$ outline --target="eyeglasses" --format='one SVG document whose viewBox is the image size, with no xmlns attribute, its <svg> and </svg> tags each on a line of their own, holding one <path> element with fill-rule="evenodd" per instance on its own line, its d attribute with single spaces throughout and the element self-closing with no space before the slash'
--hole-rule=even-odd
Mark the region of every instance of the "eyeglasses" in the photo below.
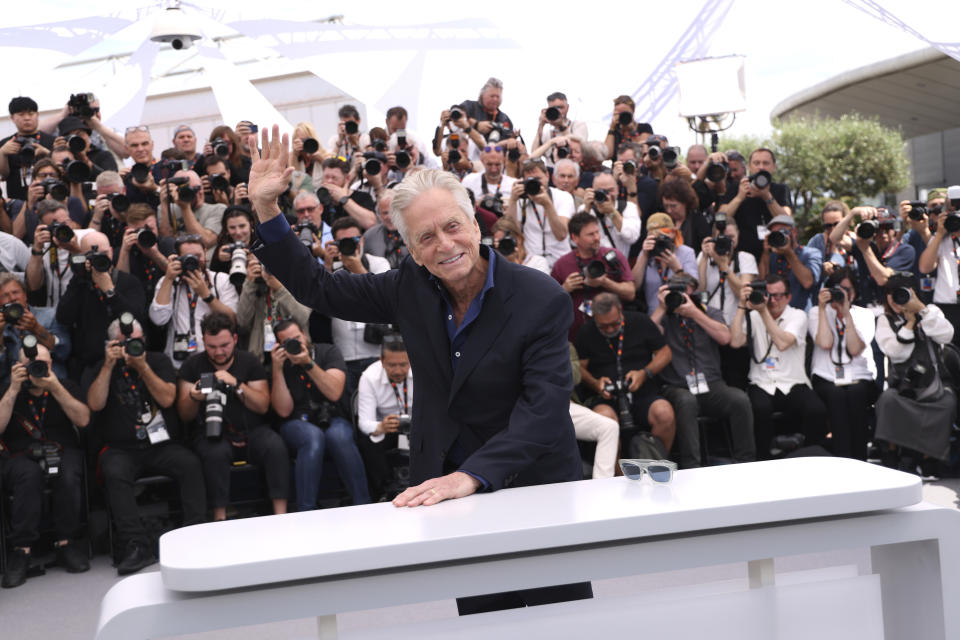
<svg viewBox="0 0 960 640">
<path fill-rule="evenodd" d="M 782 299 L 786 298 L 789 294 L 790 293 L 785 292 L 783 293 L 768 293 L 769 297 L 772 299 Z"/>
<path fill-rule="evenodd" d="M 619 465 L 621 470 L 626 477 L 631 480 L 641 480 L 645 473 L 650 476 L 651 481 L 658 484 L 666 484 L 671 482 L 677 469 L 677 464 L 668 460 L 634 459 L 619 459 Z"/>
<path fill-rule="evenodd" d="M 312 206 L 307 206 L 293 209 L 296 214 L 308 213 L 316 210 L 319 206 L 314 205 Z"/>
<path fill-rule="evenodd" d="M 484 152 L 488 153 L 492 151 L 501 152 L 503 152 L 503 147 L 499 145 L 495 146 L 489 146 L 489 145 L 484 147 Z"/>
<path fill-rule="evenodd" d="M 146 125 L 138 125 L 136 126 L 131 126 L 126 128 L 125 133 L 129 134 L 135 132 L 149 132 L 149 127 Z"/>
<path fill-rule="evenodd" d="M 824 230 L 830 230 L 836 227 L 838 223 L 823 223 L 823 226 Z"/>
</svg>

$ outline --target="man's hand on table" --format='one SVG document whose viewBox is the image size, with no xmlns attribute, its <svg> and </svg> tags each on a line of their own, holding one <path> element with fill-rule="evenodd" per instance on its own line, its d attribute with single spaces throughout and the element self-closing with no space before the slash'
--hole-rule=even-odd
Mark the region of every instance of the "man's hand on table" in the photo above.
<svg viewBox="0 0 960 640">
<path fill-rule="evenodd" d="M 480 481 L 466 473 L 457 471 L 442 477 L 430 479 L 417 486 L 409 488 L 399 495 L 393 501 L 394 506 L 399 507 L 429 506 L 445 500 L 465 497 L 476 492 L 480 486 Z"/>
</svg>

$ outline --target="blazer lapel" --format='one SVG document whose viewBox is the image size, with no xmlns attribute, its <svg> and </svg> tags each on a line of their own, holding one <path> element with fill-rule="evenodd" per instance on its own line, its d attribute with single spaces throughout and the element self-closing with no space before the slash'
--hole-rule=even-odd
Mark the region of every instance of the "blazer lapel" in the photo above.
<svg viewBox="0 0 960 640">
<path fill-rule="evenodd" d="M 448 380 L 452 372 L 449 355 L 450 349 L 444 319 L 443 301 L 439 293 L 434 287 L 438 286 L 425 275 L 420 285 L 416 287 L 417 315 L 418 319 L 414 320 L 414 324 L 424 328 L 430 345 L 430 350 L 435 357 L 439 371 L 443 372 Z"/>
</svg>

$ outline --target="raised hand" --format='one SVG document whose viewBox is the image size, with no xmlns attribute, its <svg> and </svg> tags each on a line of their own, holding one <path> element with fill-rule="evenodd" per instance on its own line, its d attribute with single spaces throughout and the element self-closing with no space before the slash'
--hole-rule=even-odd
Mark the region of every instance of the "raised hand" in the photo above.
<svg viewBox="0 0 960 640">
<path fill-rule="evenodd" d="M 251 154 L 253 161 L 250 171 L 248 185 L 248 196 L 262 223 L 281 213 L 276 203 L 278 196 L 288 189 L 290 177 L 294 170 L 289 164 L 289 135 L 284 133 L 281 139 L 278 125 L 272 125 L 272 136 L 265 128 L 262 132 L 262 151 L 251 147 Z"/>
</svg>

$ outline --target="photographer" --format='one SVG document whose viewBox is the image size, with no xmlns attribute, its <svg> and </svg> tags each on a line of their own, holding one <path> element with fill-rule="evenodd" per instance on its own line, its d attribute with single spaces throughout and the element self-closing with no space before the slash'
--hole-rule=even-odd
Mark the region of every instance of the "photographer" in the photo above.
<svg viewBox="0 0 960 640">
<path fill-rule="evenodd" d="M 210 249 L 216 245 L 217 237 L 221 230 L 221 220 L 227 205 L 221 203 L 209 204 L 205 202 L 202 182 L 196 171 L 176 171 L 172 179 L 161 180 L 159 193 L 160 205 L 158 216 L 159 230 L 162 236 L 175 237 L 183 233 L 200 236 L 205 248 Z"/>
<path fill-rule="evenodd" d="M 809 335 L 814 341 L 812 360 L 812 387 L 827 407 L 829 419 L 833 455 L 866 460 L 869 425 L 869 411 L 877 395 L 877 370 L 872 351 L 868 347 L 873 341 L 876 325 L 876 318 L 872 310 L 861 306 L 852 306 L 858 297 L 856 277 L 848 267 L 838 267 L 825 282 L 819 293 L 817 308 L 811 308 L 808 314 Z"/>
<path fill-rule="evenodd" d="M 324 244 L 332 239 L 330 226 L 326 221 L 325 208 L 315 194 L 309 192 L 301 191 L 295 197 L 293 203 L 297 221 L 294 230 L 299 235 L 309 229 L 312 242 L 310 248 L 313 256 L 323 261 L 324 253 Z"/>
<path fill-rule="evenodd" d="M 88 228 L 104 233 L 107 237 L 110 245 L 116 250 L 120 249 L 126 227 L 126 216 L 131 204 L 125 193 L 125 186 L 123 180 L 116 171 L 103 171 L 96 178 L 96 198 L 94 202 Z"/>
<path fill-rule="evenodd" d="M 386 189 L 378 202 L 377 212 L 380 222 L 364 232 L 363 239 L 367 255 L 371 255 L 386 258 L 391 268 L 398 268 L 405 257 L 409 255 L 409 251 L 391 218 L 390 207 L 394 193 L 392 189 Z"/>
<path fill-rule="evenodd" d="M 67 378 L 66 362 L 71 350 L 70 334 L 56 320 L 56 310 L 51 307 L 34 308 L 28 304 L 26 287 L 13 273 L 0 273 L 0 356 L 0 384 L 8 384 L 11 367 L 17 361 L 21 349 L 22 337 L 28 333 L 34 335 L 40 344 L 46 347 L 51 353 L 53 371 L 59 378 Z"/>
<path fill-rule="evenodd" d="M 363 435 L 358 441 L 371 487 L 371 494 L 375 500 L 382 497 L 393 498 L 389 493 L 398 493 L 406 488 L 398 476 L 399 468 L 409 464 L 409 458 L 390 454 L 397 449 L 409 449 L 408 437 L 413 406 L 413 377 L 405 344 L 398 333 L 385 338 L 381 346 L 380 359 L 371 364 L 363 373 L 358 384 L 357 411 L 357 424 Z"/>
<path fill-rule="evenodd" d="M 671 449 L 675 433 L 674 411 L 669 402 L 660 395 L 657 381 L 652 379 L 668 365 L 672 357 L 671 350 L 657 326 L 645 314 L 634 312 L 623 312 L 620 301 L 614 294 L 605 292 L 593 298 L 592 321 L 585 323 L 578 332 L 575 345 L 580 358 L 582 396 L 586 405 L 611 418 L 619 420 L 622 438 L 630 439 L 640 426 L 648 426 L 655 439 L 654 445 L 659 451 L 659 458 L 665 458 Z"/>
<path fill-rule="evenodd" d="M 611 173 L 602 172 L 594 174 L 592 186 L 585 191 L 583 202 L 583 211 L 592 212 L 597 216 L 603 234 L 610 245 L 625 255 L 629 253 L 631 245 L 639 239 L 641 228 L 640 216 L 634 202 L 619 198 L 619 184 Z"/>
<path fill-rule="evenodd" d="M 929 475 L 930 464 L 949 457 L 951 432 L 957 413 L 956 389 L 943 365 L 941 349 L 956 336 L 955 327 L 935 304 L 924 305 L 918 298 L 916 277 L 908 272 L 900 272 L 890 277 L 884 290 L 884 314 L 877 319 L 876 342 L 890 361 L 889 388 L 880 395 L 876 407 L 876 439 L 889 443 L 891 449 L 882 454 L 886 464 L 892 467 L 895 459 L 900 469 L 915 473 L 919 463 L 923 475 Z M 898 457 L 894 446 L 901 447 Z"/>
<path fill-rule="evenodd" d="M 156 474 L 172 477 L 179 484 L 184 526 L 201 523 L 206 517 L 205 491 L 201 466 L 195 454 L 184 446 L 174 402 L 176 397 L 176 373 L 169 359 L 162 353 L 147 350 L 141 323 L 122 316 L 109 325 L 102 360 L 84 374 L 87 405 L 95 413 L 92 426 L 102 448 L 98 463 L 103 475 L 106 492 L 122 555 L 117 565 L 118 576 L 131 574 L 158 561 L 153 551 L 155 540 L 151 539 L 140 519 L 135 496 L 134 483 L 140 477 Z"/>
<path fill-rule="evenodd" d="M 648 123 L 638 123 L 634 121 L 635 103 L 629 95 L 620 95 L 614 99 L 611 125 L 604 142 L 610 157 L 614 156 L 618 148 L 625 142 L 633 142 L 642 143 L 654 132 Z"/>
<path fill-rule="evenodd" d="M 811 387 L 805 371 L 805 345 L 808 323 L 807 314 L 789 304 L 791 296 L 788 281 L 780 275 L 769 275 L 765 280 L 740 288 L 740 303 L 731 326 L 731 347 L 738 348 L 748 344 L 751 360 L 748 392 L 753 410 L 757 457 L 762 460 L 771 457 L 771 446 L 775 433 L 771 418 L 775 411 L 782 411 L 794 422 L 798 422 L 800 434 L 808 445 L 819 445 L 826 435 L 826 410 Z M 794 448 L 800 445 L 795 441 Z"/>
<path fill-rule="evenodd" d="M 738 304 L 741 288 L 758 276 L 757 264 L 752 254 L 738 250 L 739 228 L 735 222 L 728 220 L 715 222 L 711 237 L 704 238 L 701 244 L 701 252 L 697 259 L 700 287 L 698 291 L 707 291 L 707 307 L 720 310 L 727 325 L 732 323 Z"/>
<path fill-rule="evenodd" d="M 503 199 L 505 194 L 510 194 L 516 180 L 504 174 L 504 151 L 501 145 L 486 146 L 480 151 L 480 159 L 484 168 L 484 172 L 477 172 L 466 175 L 461 181 L 464 186 L 472 192 L 477 206 L 495 214 L 499 217 L 503 215 Z M 493 199 L 488 204 L 488 196 Z"/>
<path fill-rule="evenodd" d="M 759 258 L 762 250 L 762 230 L 773 218 L 791 215 L 790 204 L 791 200 L 789 190 L 785 184 L 773 182 L 772 176 L 776 171 L 776 163 L 774 153 L 767 148 L 758 148 L 750 154 L 749 165 L 750 175 L 742 178 L 732 199 L 718 208 L 718 213 L 724 213 L 730 218 L 735 218 L 741 230 L 741 248 Z M 734 179 L 733 165 L 731 161 L 731 179 Z M 730 154 L 726 155 L 730 163 Z"/>
<path fill-rule="evenodd" d="M 328 271 L 335 273 L 342 269 L 352 274 L 383 273 L 390 270 L 390 263 L 384 258 L 365 254 L 361 228 L 359 222 L 353 218 L 345 217 L 335 221 L 332 228 L 333 240 L 326 244 L 324 263 Z M 346 363 L 347 380 L 346 391 L 348 395 L 354 391 L 364 370 L 378 358 L 380 341 L 382 340 L 381 325 L 366 324 L 361 322 L 354 322 L 333 317 L 331 321 L 334 342 Z"/>
<path fill-rule="evenodd" d="M 322 185 L 317 191 L 318 198 L 323 207 L 323 220 L 332 225 L 336 219 L 348 216 L 354 218 L 362 225 L 362 229 L 368 229 L 376 223 L 376 217 L 374 213 L 375 203 L 370 195 L 361 191 L 351 191 L 347 186 L 347 177 L 350 171 L 350 166 L 342 159 L 334 157 L 323 160 Z"/>
<path fill-rule="evenodd" d="M 549 167 L 559 160 L 568 158 L 573 161 L 583 170 L 584 166 L 583 158 L 585 138 L 581 138 L 572 136 L 560 136 L 550 139 L 538 147 L 534 146 L 529 159 L 541 159 Z M 592 180 L 592 175 L 586 177 Z"/>
<path fill-rule="evenodd" d="M 802 246 L 797 242 L 795 221 L 792 216 L 778 216 L 770 221 L 767 227 L 769 232 L 763 239 L 763 248 L 758 266 L 760 279 L 765 279 L 770 273 L 787 278 L 790 286 L 791 305 L 806 312 L 811 306 L 822 267 L 822 254 L 814 249 Z"/>
<path fill-rule="evenodd" d="M 68 145 L 76 160 L 85 164 L 90 169 L 90 180 L 95 180 L 98 175 L 104 171 L 117 171 L 116 160 L 110 151 L 97 147 L 91 143 L 92 129 L 81 118 L 74 116 L 68 116 L 61 121 L 58 126 L 59 137 L 54 142 L 54 148 L 58 147 L 58 140 Z M 83 144 L 74 140 L 79 139 Z"/>
<path fill-rule="evenodd" d="M 308 122 L 300 122 L 295 126 L 292 137 L 289 166 L 308 175 L 313 184 L 320 184 L 323 178 L 321 163 L 330 155 L 319 141 L 319 135 L 313 125 Z"/>
<path fill-rule="evenodd" d="M 665 385 L 661 392 L 674 408 L 679 439 L 679 462 L 682 469 L 702 466 L 698 416 L 727 420 L 730 426 L 732 443 L 731 457 L 734 462 L 748 462 L 756 459 L 751 405 L 747 394 L 740 389 L 726 385 L 722 373 L 721 347 L 730 344 L 730 332 L 719 310 L 701 306 L 698 298 L 691 297 L 697 287 L 697 281 L 689 274 L 677 274 L 658 290 L 659 305 L 650 318 L 663 332 L 672 355 L 671 363 L 660 374 Z"/>
<path fill-rule="evenodd" d="M 913 247 L 901 241 L 897 233 L 895 216 L 885 208 L 878 209 L 867 206 L 862 206 L 851 209 L 830 233 L 831 244 L 840 246 L 852 255 L 857 266 L 858 290 L 861 294 L 860 304 L 878 307 L 882 302 L 882 289 L 886 284 L 887 279 L 897 271 L 908 271 L 914 266 L 915 254 Z M 862 221 L 854 234 L 845 233 L 856 215 L 861 216 Z M 929 270 L 936 269 L 934 264 Z"/>
<path fill-rule="evenodd" d="M 248 183 L 251 164 L 251 158 L 245 152 L 243 143 L 238 133 L 226 125 L 219 125 L 212 130 L 209 136 L 209 140 L 202 149 L 202 157 L 194 168 L 197 173 L 205 173 L 205 165 L 207 160 L 213 156 L 221 158 L 227 163 L 230 174 L 230 185 L 235 186 Z"/>
<path fill-rule="evenodd" d="M 553 186 L 562 191 L 569 193 L 574 199 L 575 210 L 578 211 L 582 210 L 583 204 L 583 198 L 578 195 L 580 176 L 580 165 L 568 158 L 557 161 L 553 169 L 551 179 Z"/>
<path fill-rule="evenodd" d="M 808 242 L 807 247 L 821 252 L 823 260 L 820 281 L 826 280 L 837 268 L 848 267 L 856 271 L 857 264 L 851 251 L 855 238 L 853 233 L 849 228 L 849 223 L 852 217 L 848 218 L 850 211 L 849 207 L 842 201 L 835 200 L 827 202 L 821 213 L 821 220 L 823 232 L 815 235 Z M 839 225 L 843 228 L 838 234 L 840 241 L 835 243 L 832 239 L 832 233 Z"/>
<path fill-rule="evenodd" d="M 675 228 L 681 232 L 684 245 L 692 248 L 701 247 L 704 239 L 710 237 L 713 231 L 712 219 L 704 214 L 699 208 L 699 200 L 689 180 L 670 176 L 660 183 L 659 194 L 663 209 L 673 220 Z"/>
<path fill-rule="evenodd" d="M 16 128 L 16 133 L 0 140 L 0 178 L 5 179 L 7 198 L 28 199 L 26 186 L 31 180 L 33 164 L 37 160 L 50 155 L 54 145 L 54 136 L 38 130 L 38 104 L 30 97 L 14 97 L 9 104 L 10 118 Z"/>
<path fill-rule="evenodd" d="M 664 158 L 664 152 L 669 149 L 668 140 L 664 135 L 654 134 L 647 137 L 643 144 L 642 167 L 641 167 L 643 174 L 655 181 L 659 186 L 662 182 L 672 170 L 666 166 Z"/>
<path fill-rule="evenodd" d="M 154 141 L 147 125 L 137 125 L 126 128 L 124 136 L 125 147 L 128 154 L 135 163 L 132 168 L 123 167 L 118 171 L 124 180 L 127 195 L 132 203 L 146 203 L 155 209 L 159 206 L 158 187 L 158 181 L 166 177 L 167 172 L 154 156 Z"/>
<path fill-rule="evenodd" d="M 700 210 L 706 212 L 716 212 L 723 205 L 732 199 L 738 187 L 739 181 L 735 181 L 731 178 L 732 166 L 726 154 L 718 152 L 712 152 L 694 174 L 695 178 L 693 188 L 697 196 Z"/>
<path fill-rule="evenodd" d="M 612 292 L 622 301 L 631 302 L 637 293 L 626 256 L 615 248 L 601 246 L 600 221 L 590 213 L 580 212 L 571 217 L 568 226 L 570 237 L 576 248 L 558 259 L 552 268 L 551 275 L 573 299 L 574 315 L 569 331 L 571 342 L 575 339 L 581 327 L 590 313 L 590 300 L 604 291 Z"/>
<path fill-rule="evenodd" d="M 569 104 L 565 95 L 561 92 L 555 92 L 546 97 L 548 106 L 541 110 L 537 132 L 531 145 L 535 150 L 554 138 L 564 136 L 574 136 L 582 140 L 588 139 L 587 123 L 568 119 Z M 554 163 L 552 159 L 547 159 L 547 165 L 553 167 Z"/>
<path fill-rule="evenodd" d="M 73 276 L 73 271 L 70 267 L 71 256 L 81 252 L 79 241 L 91 230 L 76 229 L 76 224 L 71 220 L 63 203 L 53 200 L 44 200 L 37 204 L 37 216 L 40 222 L 33 235 L 33 244 L 25 278 L 29 297 L 42 300 L 46 303 L 38 306 L 56 307 Z"/>
<path fill-rule="evenodd" d="M 91 143 L 101 148 L 105 146 L 110 153 L 116 156 L 115 162 L 128 157 L 125 147 L 123 138 L 113 131 L 110 127 L 103 124 L 101 120 L 101 106 L 98 98 L 91 92 L 72 95 L 59 112 L 43 118 L 39 124 L 40 131 L 52 134 L 63 119 L 71 116 L 80 118 L 83 124 L 92 130 Z"/>
<path fill-rule="evenodd" d="M 111 321 L 125 311 L 129 311 L 138 319 L 145 319 L 146 303 L 140 283 L 130 274 L 112 268 L 113 251 L 105 235 L 93 230 L 81 239 L 81 255 L 72 256 L 71 265 L 74 275 L 57 306 L 56 318 L 59 323 L 71 332 L 73 346 L 68 369 L 73 380 L 79 380 L 83 370 L 97 361 L 101 356 L 107 328 Z"/>
<path fill-rule="evenodd" d="M 350 159 L 352 155 L 370 144 L 369 137 L 366 133 L 360 133 L 361 115 L 353 104 L 345 104 L 339 108 L 338 113 L 339 121 L 336 134 L 329 138 L 326 147 L 334 157 L 339 156 Z"/>
<path fill-rule="evenodd" d="M 175 242 L 173 238 L 159 236 L 155 210 L 142 203 L 130 205 L 126 213 L 126 222 L 116 264 L 117 270 L 131 274 L 139 281 L 144 294 L 144 301 L 152 301 L 155 291 L 155 287 L 161 276 L 166 272 L 168 257 L 175 252 Z M 158 344 L 153 341 L 151 336 L 151 345 Z"/>
<path fill-rule="evenodd" d="M 274 410 L 283 421 L 277 429 L 288 447 L 296 456 L 295 472 L 297 511 L 308 511 L 316 508 L 325 450 L 328 445 L 342 481 L 351 495 L 354 505 L 367 504 L 370 500 L 363 463 L 356 445 L 352 425 L 343 417 L 340 402 L 344 392 L 346 367 L 338 349 L 334 345 L 311 344 L 303 334 L 303 330 L 294 320 L 283 320 L 273 327 L 278 340 L 272 351 L 272 381 L 271 402 Z"/>
<path fill-rule="evenodd" d="M 352 159 L 351 171 L 347 179 L 351 191 L 359 197 L 363 197 L 363 201 L 376 203 L 385 191 L 390 169 L 385 152 L 376 151 L 373 147 L 364 150 L 362 154 L 356 154 Z M 384 130 L 377 128 L 377 132 Z"/>
<path fill-rule="evenodd" d="M 274 325 L 285 319 L 293 319 L 301 326 L 308 326 L 312 310 L 297 301 L 276 278 L 266 271 L 258 259 L 252 253 L 247 255 L 247 274 L 242 288 L 237 306 L 237 322 L 240 333 L 247 336 L 247 350 L 262 360 L 265 366 L 277 340 L 274 331 Z"/>
<path fill-rule="evenodd" d="M 932 301 L 935 274 L 925 274 L 919 270 L 919 260 L 933 236 L 930 221 L 930 214 L 939 214 L 943 209 L 946 199 L 946 191 L 941 189 L 933 189 L 928 193 L 926 205 L 922 207 L 923 202 L 906 200 L 899 202 L 899 211 L 902 229 L 906 230 L 902 237 L 902 242 L 914 248 L 914 263 L 910 270 L 920 278 L 921 287 L 918 293 L 921 300 L 928 303 Z"/>
<path fill-rule="evenodd" d="M 936 215 L 937 228 L 920 257 L 919 264 L 920 273 L 927 274 L 937 271 L 933 292 L 933 301 L 954 326 L 960 326 L 960 306 L 958 292 L 960 288 L 960 278 L 958 272 L 960 249 L 960 212 L 950 210 L 948 206 Z M 960 336 L 954 334 L 955 344 Z"/>
<path fill-rule="evenodd" d="M 254 231 L 255 221 L 252 213 L 245 207 L 230 204 L 224 211 L 220 225 L 221 229 L 216 242 L 217 248 L 210 263 L 210 270 L 214 272 L 230 273 L 233 265 L 233 253 L 240 244 L 244 250 L 249 250 L 255 238 Z M 239 295 L 243 280 L 238 277 L 234 283 Z M 246 265 L 246 256 L 242 262 Z"/>
<path fill-rule="evenodd" d="M 459 106 L 464 109 L 470 127 L 475 128 L 485 139 L 490 140 L 490 133 L 498 127 L 510 131 L 514 129 L 511 119 L 499 109 L 502 99 L 503 84 L 498 78 L 490 77 L 480 90 L 478 100 L 466 100 Z"/>
<path fill-rule="evenodd" d="M 522 180 L 518 180 L 512 185 L 507 205 L 506 214 L 520 221 L 526 243 L 526 250 L 530 253 L 543 256 L 551 266 L 562 256 L 568 252 L 567 225 L 574 212 L 574 201 L 570 194 L 549 186 L 549 177 L 543 162 L 536 160 L 529 160 L 522 166 Z"/>
<path fill-rule="evenodd" d="M 174 132 L 172 142 L 175 148 L 181 152 L 187 160 L 188 164 L 187 169 L 193 169 L 202 157 L 197 151 L 197 139 L 194 131 L 188 124 L 182 124 L 177 126 Z"/>
<path fill-rule="evenodd" d="M 28 244 L 32 243 L 34 234 L 39 221 L 37 206 L 44 200 L 57 203 L 67 209 L 72 226 L 83 229 L 87 224 L 90 217 L 80 186 L 64 180 L 64 168 L 55 162 L 53 158 L 48 157 L 36 161 L 32 169 L 32 178 L 28 187 L 26 200 L 11 199 L 6 202 L 6 206 L 12 219 L 11 224 L 11 233 Z"/>
<path fill-rule="evenodd" d="M 217 156 L 211 156 L 206 158 L 203 166 L 204 174 L 201 178 L 201 183 L 203 187 L 204 199 L 205 204 L 219 204 L 229 207 L 235 202 L 239 205 L 237 194 L 241 189 L 242 184 L 235 188 L 230 183 L 231 175 L 227 161 Z"/>
<path fill-rule="evenodd" d="M 518 222 L 512 218 L 502 217 L 491 227 L 493 246 L 508 261 L 530 267 L 549 275 L 551 270 L 545 258 L 541 256 L 527 253 L 524 238 Z"/>
<path fill-rule="evenodd" d="M 270 393 L 267 374 L 255 355 L 237 348 L 237 336 L 232 317 L 220 312 L 214 312 L 205 316 L 201 324 L 203 351 L 194 354 L 180 366 L 177 399 L 177 412 L 183 424 L 195 424 L 194 448 L 201 460 L 207 493 L 207 503 L 212 508 L 214 521 L 225 520 L 230 491 L 230 469 L 238 462 L 253 462 L 263 471 L 274 514 L 286 513 L 290 471 L 288 452 L 279 435 L 267 424 L 265 415 L 270 406 Z"/>
<path fill-rule="evenodd" d="M 658 291 L 671 275 L 682 272 L 692 274 L 697 272 L 696 256 L 693 248 L 683 244 L 683 235 L 675 228 L 672 218 L 667 213 L 655 213 L 647 219 L 647 235 L 641 246 L 641 251 L 632 270 L 634 281 L 646 304 L 647 313 L 652 313 L 658 305 Z"/>
<path fill-rule="evenodd" d="M 234 320 L 238 299 L 236 289 L 231 285 L 227 274 L 210 272 L 206 267 L 206 253 L 200 237 L 187 235 L 177 239 L 175 247 L 176 257 L 168 259 L 166 272 L 157 283 L 155 294 L 149 308 L 149 319 L 158 327 L 168 327 L 164 353 L 173 360 L 176 368 L 190 355 L 199 351 L 198 337 L 202 335 L 201 323 L 210 312 L 218 312 Z"/>
<path fill-rule="evenodd" d="M 10 382 L 0 401 L 0 444 L 4 453 L 0 458 L 0 478 L 5 489 L 14 495 L 8 540 L 13 550 L 7 557 L 2 588 L 19 587 L 26 579 L 32 547 L 39 541 L 44 488 L 49 478 L 52 493 L 52 518 L 56 534 L 56 561 L 70 573 L 86 572 L 90 567 L 85 548 L 74 539 L 80 534 L 82 511 L 83 455 L 75 429 L 86 427 L 90 419 L 89 408 L 78 398 L 76 386 L 69 380 L 60 381 L 50 368 L 51 360 L 49 352 L 42 344 L 36 344 L 31 357 L 23 350 L 10 372 Z"/>
<path fill-rule="evenodd" d="M 706 147 L 701 144 L 694 144 L 689 147 L 685 157 L 685 164 L 693 176 L 698 176 L 700 169 L 706 165 L 708 157 L 708 152 Z"/>
</svg>

